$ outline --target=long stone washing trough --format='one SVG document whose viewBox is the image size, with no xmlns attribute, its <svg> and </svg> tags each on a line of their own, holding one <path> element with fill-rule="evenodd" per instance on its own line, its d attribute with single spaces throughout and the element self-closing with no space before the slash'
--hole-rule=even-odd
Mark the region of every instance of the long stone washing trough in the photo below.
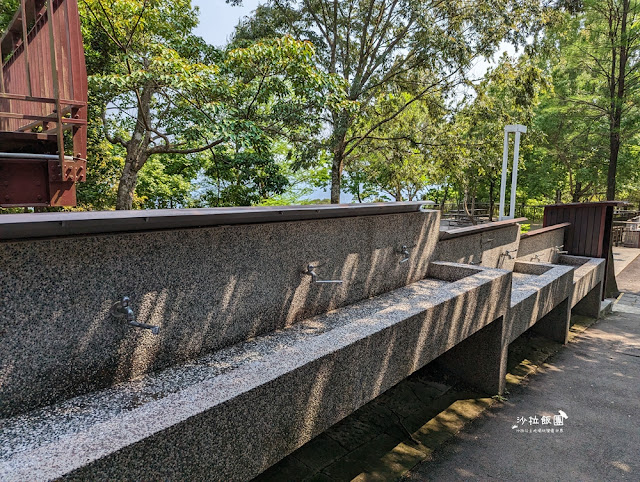
<svg viewBox="0 0 640 482">
<path fill-rule="evenodd" d="M 434 359 L 469 383 L 491 394 L 502 393 L 508 344 L 531 327 L 556 340 L 565 343 L 571 308 L 598 317 L 605 261 L 559 254 L 563 227 L 521 237 L 517 220 L 441 234 L 439 211 L 424 210 L 421 203 L 390 203 L 369 205 L 215 209 L 176 211 L 10 215 L 0 216 L 0 273 L 5 281 L 0 298 L 0 480 L 174 479 L 249 480 Z"/>
</svg>

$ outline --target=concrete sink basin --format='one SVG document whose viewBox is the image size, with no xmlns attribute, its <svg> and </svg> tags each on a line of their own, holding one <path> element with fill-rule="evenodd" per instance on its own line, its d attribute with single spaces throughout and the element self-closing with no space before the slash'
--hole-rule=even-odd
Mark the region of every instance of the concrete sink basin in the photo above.
<svg viewBox="0 0 640 482">
<path fill-rule="evenodd" d="M 549 264 L 537 263 L 530 262 L 516 261 L 513 268 L 513 285 L 523 286 L 529 283 L 534 283 L 533 287 L 537 286 L 535 280 L 544 275 L 555 274 L 553 273 L 547 273 L 555 267 Z"/>
<path fill-rule="evenodd" d="M 568 315 L 569 303 L 572 291 L 572 267 L 521 261 L 516 261 L 513 270 L 513 280 L 511 298 L 511 308 L 509 312 L 505 330 L 505 343 L 509 344 L 528 329 L 539 323 L 536 328 L 551 338 L 564 343 L 568 335 L 569 319 Z"/>
<path fill-rule="evenodd" d="M 600 312 L 600 305 L 602 298 L 603 283 L 605 272 L 605 259 L 568 255 L 561 255 L 555 263 L 574 268 L 573 273 L 573 291 L 571 307 L 575 309 L 576 313 L 597 318 Z"/>
<path fill-rule="evenodd" d="M 429 264 L 426 279 L 372 298 L 313 317 L 289 327 L 223 349 L 195 361 L 143 376 L 104 390 L 80 396 L 0 422 L 0 480 L 75 478 L 138 479 L 208 478 L 212 473 L 222 480 L 248 480 L 431 361 L 456 346 L 465 344 L 465 358 L 454 363 L 456 371 L 478 386 L 495 393 L 502 381 L 501 362 L 502 327 L 511 278 L 511 272 L 442 262 Z"/>
</svg>

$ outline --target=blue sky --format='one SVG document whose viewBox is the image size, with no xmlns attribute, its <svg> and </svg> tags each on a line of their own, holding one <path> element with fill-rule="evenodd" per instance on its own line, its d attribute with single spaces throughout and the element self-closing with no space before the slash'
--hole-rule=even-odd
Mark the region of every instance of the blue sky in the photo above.
<svg viewBox="0 0 640 482">
<path fill-rule="evenodd" d="M 207 42 L 216 46 L 221 46 L 227 43 L 228 38 L 240 19 L 253 11 L 259 3 L 259 0 L 243 0 L 243 6 L 237 7 L 230 6 L 223 0 L 193 0 L 192 3 L 200 8 L 200 25 L 195 32 L 207 41 Z"/>
</svg>

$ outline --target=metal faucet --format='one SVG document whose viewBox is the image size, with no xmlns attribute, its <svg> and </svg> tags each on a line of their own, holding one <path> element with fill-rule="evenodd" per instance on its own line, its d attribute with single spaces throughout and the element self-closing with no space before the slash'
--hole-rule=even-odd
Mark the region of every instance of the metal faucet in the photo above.
<svg viewBox="0 0 640 482">
<path fill-rule="evenodd" d="M 556 254 L 560 255 L 564 254 L 568 254 L 568 251 L 564 250 L 561 249 L 564 248 L 564 245 L 560 245 L 554 247 Z"/>
<path fill-rule="evenodd" d="M 113 305 L 111 312 L 113 316 L 119 319 L 125 319 L 129 325 L 138 328 L 149 329 L 153 335 L 157 335 L 159 332 L 159 327 L 157 326 L 140 323 L 135 321 L 135 315 L 133 309 L 129 305 L 130 299 L 126 296 Z"/>
<path fill-rule="evenodd" d="M 518 249 L 514 249 L 512 250 L 506 250 L 504 254 L 504 256 L 511 260 L 515 259 L 512 255 L 511 253 L 514 253 L 518 251 Z"/>
<path fill-rule="evenodd" d="M 330 283 L 335 284 L 342 284 L 344 280 L 321 280 L 315 271 L 315 269 L 320 266 L 314 266 L 310 264 L 307 267 L 307 271 L 304 273 L 311 276 L 312 278 L 312 282 L 320 284 L 321 283 L 326 284 Z"/>
<path fill-rule="evenodd" d="M 541 262 L 541 259 L 539 254 L 534 254 L 531 259 L 530 261 L 534 261 Z"/>
<path fill-rule="evenodd" d="M 404 245 L 401 248 L 400 254 L 404 256 L 403 257 L 400 261 L 401 264 L 408 262 L 410 259 L 410 254 L 408 246 Z"/>
</svg>

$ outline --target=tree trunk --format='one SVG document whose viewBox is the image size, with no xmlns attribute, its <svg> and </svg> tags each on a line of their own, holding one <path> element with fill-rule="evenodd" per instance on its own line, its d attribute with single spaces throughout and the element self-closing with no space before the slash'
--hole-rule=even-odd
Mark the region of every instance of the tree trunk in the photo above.
<svg viewBox="0 0 640 482">
<path fill-rule="evenodd" d="M 449 188 L 448 184 L 445 184 L 442 200 L 440 206 L 440 211 L 443 211 L 445 206 L 446 201 L 448 197 L 448 194 Z"/>
<path fill-rule="evenodd" d="M 345 143 L 348 126 L 348 119 L 344 114 L 341 114 L 334 116 L 337 120 L 333 130 L 333 156 L 331 178 L 331 204 L 340 204 L 341 184 L 341 179 L 344 168 L 344 160 L 346 147 Z"/>
<path fill-rule="evenodd" d="M 609 163 L 607 177 L 607 189 L 606 200 L 615 200 L 616 194 L 616 178 L 617 164 L 620 146 L 620 137 L 619 133 L 620 123 L 620 119 L 614 119 L 610 128 L 610 150 Z"/>
<path fill-rule="evenodd" d="M 581 192 L 582 187 L 581 182 L 576 181 L 575 185 L 575 189 L 573 193 L 572 200 L 572 202 L 576 203 L 580 202 L 580 198 Z"/>
<path fill-rule="evenodd" d="M 343 152 L 334 152 L 334 156 L 332 165 L 331 180 L 331 195 L 330 200 L 331 204 L 340 204 L 341 184 L 341 180 L 342 172 L 344 167 L 343 156 Z"/>
<path fill-rule="evenodd" d="M 612 107 L 610 122 L 610 150 L 609 163 L 607 177 L 607 200 L 615 200 L 616 194 L 616 179 L 617 165 L 621 141 L 622 109 L 626 94 L 625 87 L 625 80 L 627 73 L 626 69 L 628 61 L 628 45 L 629 41 L 627 29 L 627 20 L 630 7 L 630 0 L 623 0 L 622 7 L 620 29 L 618 44 L 613 46 L 612 59 L 612 72 L 615 74 L 616 62 L 616 57 L 619 57 L 617 69 L 617 76 L 611 75 L 611 109 Z"/>
<path fill-rule="evenodd" d="M 127 155 L 127 160 L 124 167 L 119 183 L 117 196 L 116 209 L 119 210 L 131 210 L 133 207 L 133 202 L 138 173 L 134 168 L 133 162 L 129 160 Z"/>
<path fill-rule="evenodd" d="M 144 88 L 140 96 L 136 125 L 131 140 L 127 143 L 125 163 L 118 187 L 118 191 L 116 205 L 116 210 L 129 210 L 133 208 L 133 202 L 138 173 L 149 158 L 150 131 L 147 127 L 150 119 L 151 101 L 153 94 L 153 90 L 150 86 Z"/>
<path fill-rule="evenodd" d="M 395 195 L 394 195 L 396 203 L 397 202 L 401 202 L 403 199 L 402 194 L 402 190 L 401 186 L 397 185 L 395 191 Z"/>
<path fill-rule="evenodd" d="M 466 215 L 472 225 L 476 225 L 477 224 L 474 217 L 473 213 L 469 211 L 468 202 L 469 193 L 468 188 L 465 188 L 464 192 L 463 203 L 463 208 Z M 473 209 L 473 200 L 472 202 L 472 211 Z"/>
<path fill-rule="evenodd" d="M 473 225 L 476 225 L 477 223 L 476 214 L 476 199 L 475 192 L 472 197 L 471 208 L 471 221 Z"/>
</svg>

